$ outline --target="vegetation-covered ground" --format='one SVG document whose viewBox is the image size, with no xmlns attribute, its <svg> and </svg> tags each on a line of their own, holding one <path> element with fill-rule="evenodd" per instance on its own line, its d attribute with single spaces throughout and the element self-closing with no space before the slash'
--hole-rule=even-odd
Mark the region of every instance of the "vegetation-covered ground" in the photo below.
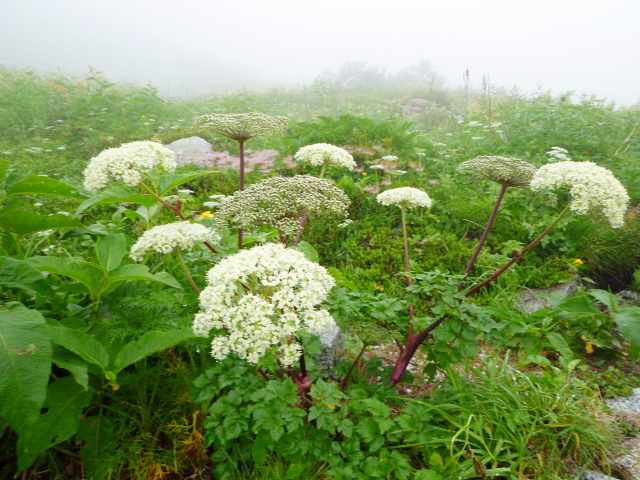
<svg viewBox="0 0 640 480">
<path fill-rule="evenodd" d="M 609 292 L 635 290 L 640 282 L 640 163 L 639 108 L 618 109 L 597 98 L 553 97 L 542 92 L 530 98 L 503 93 L 442 90 L 416 84 L 400 90 L 362 87 L 353 89 L 323 80 L 297 90 L 242 91 L 193 99 L 162 100 L 153 87 L 111 84 L 96 71 L 81 81 L 63 76 L 43 77 L 28 71 L 0 70 L 0 177 L 2 192 L 0 264 L 0 337 L 2 341 L 0 391 L 0 478 L 196 478 L 325 478 L 329 479 L 568 478 L 576 465 L 608 471 L 611 445 L 624 433 L 608 420 L 601 397 L 628 393 L 638 382 L 640 307 L 620 304 Z M 83 173 L 91 158 L 122 143 L 151 140 L 164 144 L 195 134 L 210 141 L 216 150 L 239 156 L 239 142 L 192 125 L 198 115 L 254 113 L 289 117 L 284 130 L 246 141 L 251 150 L 277 149 L 279 156 L 273 169 L 247 173 L 247 186 L 275 176 L 321 175 L 321 168 L 291 162 L 301 147 L 324 142 L 347 149 L 357 164 L 353 171 L 329 167 L 324 175 L 349 197 L 348 218 L 319 214 L 308 219 L 299 249 L 329 270 L 337 283 L 323 304 L 346 333 L 344 356 L 331 375 L 317 365 L 318 339 L 305 333 L 289 339 L 304 346 L 306 363 L 284 368 L 271 351 L 257 366 L 232 356 L 220 362 L 210 356 L 211 340 L 192 336 L 191 325 L 200 308 L 197 291 L 207 286 L 206 273 L 224 258 L 237 253 L 237 229 L 219 227 L 210 195 L 231 195 L 238 190 L 240 172 L 227 168 L 203 172 L 195 165 L 182 166 L 174 173 L 148 173 L 149 190 L 112 181 L 106 193 L 85 191 Z M 486 225 L 502 185 L 458 173 L 459 164 L 479 156 L 516 157 L 539 168 L 554 161 L 554 146 L 576 162 L 592 162 L 611 171 L 628 190 L 630 201 L 623 228 L 613 228 L 599 212 L 565 216 L 548 236 L 496 280 L 468 299 L 463 295 L 515 256 L 548 227 L 572 196 L 560 189 L 556 205 L 527 189 L 509 187 L 492 230 L 468 278 L 461 278 Z M 221 239 L 212 249 L 197 247 L 179 254 L 152 254 L 139 264 L 129 258 L 130 249 L 145 231 L 179 219 L 219 230 Z M 518 291 L 544 287 L 581 278 L 586 291 L 572 298 L 550 296 L 551 307 L 527 316 L 518 303 Z M 405 209 L 379 204 L 376 194 L 400 187 L 423 189 L 433 201 L 431 208 Z M 413 335 L 444 317 L 417 353 L 398 386 L 387 386 Z M 246 248 L 287 239 L 268 225 L 245 229 Z M 407 288 L 403 211 L 413 284 Z"/>
</svg>

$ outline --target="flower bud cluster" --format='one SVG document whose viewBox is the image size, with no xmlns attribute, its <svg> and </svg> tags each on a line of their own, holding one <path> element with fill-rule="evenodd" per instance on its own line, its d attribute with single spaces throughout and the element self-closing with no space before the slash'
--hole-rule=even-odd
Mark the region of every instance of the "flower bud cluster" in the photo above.
<svg viewBox="0 0 640 480">
<path fill-rule="evenodd" d="M 458 167 L 458 172 L 493 181 L 509 187 L 518 187 L 527 188 L 532 178 L 536 171 L 536 167 L 520 159 L 500 156 L 480 156 L 475 158 L 461 163 Z"/>
<path fill-rule="evenodd" d="M 233 353 L 255 365 L 265 354 L 277 347 L 279 361 L 284 365 L 291 365 L 300 357 L 301 347 L 291 338 L 303 330 L 319 335 L 336 325 L 330 314 L 319 306 L 327 297 L 335 282 L 325 268 L 310 261 L 299 251 L 288 249 L 280 244 L 268 244 L 247 250 L 226 258 L 207 273 L 208 285 L 200 295 L 201 312 L 195 316 L 193 328 L 196 335 L 207 336 L 213 329 L 221 332 L 212 341 L 212 356 L 220 361 Z"/>
<path fill-rule="evenodd" d="M 571 158 L 567 155 L 569 150 L 559 147 L 552 147 L 550 151 L 546 152 L 546 154 L 548 157 L 548 163 L 554 162 L 563 161 L 571 161 Z"/>
<path fill-rule="evenodd" d="M 83 173 L 85 177 L 84 188 L 90 191 L 96 191 L 102 189 L 111 180 L 121 180 L 129 186 L 135 186 L 139 184 L 142 178 L 141 172 L 160 169 L 165 172 L 172 172 L 176 169 L 177 165 L 174 159 L 175 153 L 156 142 L 148 141 L 140 141 L 124 144 L 119 147 L 105 150 L 91 159 L 89 164 Z"/>
<path fill-rule="evenodd" d="M 318 178 L 308 175 L 300 175 L 292 177 L 273 177 L 247 187 L 245 191 L 236 191 L 233 196 L 224 198 L 217 211 L 217 217 L 241 227 L 257 226 L 263 224 L 271 225 L 286 235 L 294 235 L 299 231 L 300 227 L 299 219 L 309 214 L 334 214 L 346 216 L 349 203 L 348 196 L 341 190 L 335 186 L 331 180 Z"/>
<path fill-rule="evenodd" d="M 254 137 L 277 133 L 284 129 L 289 120 L 286 116 L 273 116 L 257 113 L 247 113 L 243 114 L 215 114 L 205 115 L 197 118 L 194 123 L 194 128 L 209 129 L 223 136 L 242 142 Z"/>
<path fill-rule="evenodd" d="M 352 170 L 356 167 L 356 163 L 352 155 L 342 148 L 330 144 L 322 143 L 301 147 L 293 158 L 300 163 L 306 163 L 313 166 L 320 166 L 322 165 L 335 166 Z"/>
<path fill-rule="evenodd" d="M 392 205 L 404 206 L 411 209 L 420 206 L 430 208 L 432 205 L 432 200 L 426 192 L 422 190 L 410 187 L 403 187 L 399 188 L 387 190 L 377 195 L 377 202 L 385 206 Z"/>
<path fill-rule="evenodd" d="M 165 225 L 157 226 L 145 232 L 131 248 L 130 257 L 136 261 L 142 261 L 147 254 L 152 252 L 163 253 L 167 253 L 171 252 L 176 248 L 183 250 L 190 250 L 197 242 L 208 242 L 212 244 L 217 244 L 221 239 L 220 235 L 214 228 L 208 228 L 201 224 L 185 221 Z"/>
<path fill-rule="evenodd" d="M 625 188 L 608 169 L 599 166 L 592 162 L 581 162 L 565 161 L 545 165 L 539 169 L 533 178 L 530 187 L 533 192 L 546 192 L 560 188 L 568 188 L 573 198 L 569 208 L 572 212 L 579 215 L 586 214 L 591 207 L 600 207 L 614 229 L 620 227 L 624 224 L 624 217 L 629 200 L 629 196 Z"/>
</svg>

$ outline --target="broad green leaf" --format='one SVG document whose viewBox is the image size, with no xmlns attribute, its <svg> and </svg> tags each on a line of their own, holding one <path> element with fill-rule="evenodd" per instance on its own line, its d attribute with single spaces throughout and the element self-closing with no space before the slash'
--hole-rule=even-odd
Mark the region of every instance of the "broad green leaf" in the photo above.
<svg viewBox="0 0 640 480">
<path fill-rule="evenodd" d="M 35 268 L 23 261 L 8 257 L 0 257 L 0 285 L 9 288 L 17 288 L 31 293 L 36 291 L 41 293 L 46 289 L 49 293 L 53 293 L 47 283 L 44 276 Z"/>
<path fill-rule="evenodd" d="M 77 208 L 75 214 L 76 216 L 92 206 L 101 204 L 124 203 L 135 203 L 144 205 L 150 207 L 158 202 L 156 198 L 149 194 L 141 194 L 122 188 L 113 188 L 91 196 Z"/>
<path fill-rule="evenodd" d="M 40 271 L 45 271 L 66 276 L 74 279 L 85 285 L 93 297 L 99 295 L 105 285 L 106 277 L 106 272 L 97 265 L 74 258 L 70 258 L 43 256 L 31 257 L 25 261 Z"/>
<path fill-rule="evenodd" d="M 316 250 L 312 245 L 305 241 L 300 241 L 296 247 L 292 248 L 301 252 L 310 260 L 317 263 L 319 260 L 318 254 Z"/>
<path fill-rule="evenodd" d="M 128 265 L 123 265 L 111 272 L 110 281 L 112 283 L 119 281 L 132 280 L 146 280 L 160 282 L 176 288 L 182 289 L 182 287 L 176 279 L 167 272 L 161 272 L 154 274 L 150 273 L 148 266 L 139 264 L 126 264 Z"/>
<path fill-rule="evenodd" d="M 22 181 L 11 186 L 7 191 L 7 197 L 15 195 L 32 194 L 39 194 L 61 196 L 70 198 L 87 199 L 86 195 L 80 193 L 77 188 L 52 178 L 37 175 L 33 175 Z"/>
<path fill-rule="evenodd" d="M 440 474 L 433 470 L 427 469 L 423 469 L 415 472 L 412 480 L 444 480 L 444 477 Z"/>
<path fill-rule="evenodd" d="M 160 176 L 159 183 L 159 194 L 163 196 L 173 189 L 190 181 L 205 175 L 213 173 L 219 173 L 216 171 L 204 171 L 200 172 L 193 172 L 181 174 L 164 174 Z"/>
<path fill-rule="evenodd" d="M 77 442 L 84 442 L 84 446 L 80 452 L 80 456 L 86 473 L 86 477 L 92 480 L 101 480 L 107 477 L 109 473 L 109 468 L 114 460 L 113 453 L 115 449 L 114 428 L 110 420 L 104 416 L 88 416 L 80 422 L 76 436 Z"/>
<path fill-rule="evenodd" d="M 588 293 L 596 299 L 606 305 L 611 311 L 615 311 L 619 303 L 618 299 L 615 295 L 610 292 L 604 290 L 598 289 L 591 289 Z"/>
<path fill-rule="evenodd" d="M 6 208 L 0 215 L 0 226 L 8 229 L 21 236 L 27 235 L 42 231 L 54 229 L 79 228 L 83 228 L 83 224 L 79 220 L 63 214 L 45 215 L 36 214 L 30 211 L 15 207 L 11 208 Z"/>
<path fill-rule="evenodd" d="M 70 328 L 59 326 L 49 326 L 51 340 L 58 345 L 62 346 L 79 356 L 86 361 L 97 365 L 106 371 L 109 363 L 109 356 L 107 351 L 103 345 L 91 335 Z"/>
<path fill-rule="evenodd" d="M 48 385 L 45 405 L 49 410 L 38 417 L 32 426 L 25 432 L 20 434 L 17 447 L 19 471 L 22 471 L 30 467 L 40 454 L 52 446 L 67 440 L 77 431 L 83 408 L 89 403 L 92 394 L 79 385 L 70 377 L 65 377 Z"/>
<path fill-rule="evenodd" d="M 95 245 L 97 256 L 100 263 L 107 271 L 111 271 L 117 268 L 120 264 L 126 252 L 126 236 L 122 232 L 99 237 Z"/>
<path fill-rule="evenodd" d="M 10 162 L 9 161 L 4 159 L 0 159 L 0 182 L 4 182 L 7 176 L 8 170 L 10 166 Z"/>
<path fill-rule="evenodd" d="M 619 329 L 625 339 L 630 342 L 630 346 L 629 353 L 632 360 L 635 361 L 640 357 L 640 308 L 635 306 L 623 306 L 614 314 L 614 318 Z"/>
<path fill-rule="evenodd" d="M 126 367 L 154 353 L 176 345 L 194 336 L 193 332 L 189 330 L 173 330 L 169 331 L 154 331 L 148 332 L 138 339 L 127 343 L 120 351 L 117 355 L 114 364 L 116 374 Z"/>
<path fill-rule="evenodd" d="M 65 369 L 71 372 L 76 382 L 86 389 L 88 386 L 88 367 L 86 362 L 77 355 L 63 348 L 55 347 L 52 360 L 57 366 Z"/>
<path fill-rule="evenodd" d="M 51 371 L 52 348 L 45 319 L 38 311 L 19 305 L 12 308 L 0 307 L 0 415 L 20 434 L 28 430 L 30 424 L 37 419 L 46 396 L 46 388 Z"/>
<path fill-rule="evenodd" d="M 567 359 L 573 358 L 574 356 L 569 346 L 563 337 L 559 334 L 554 332 L 547 333 L 547 337 L 554 349 Z"/>
</svg>

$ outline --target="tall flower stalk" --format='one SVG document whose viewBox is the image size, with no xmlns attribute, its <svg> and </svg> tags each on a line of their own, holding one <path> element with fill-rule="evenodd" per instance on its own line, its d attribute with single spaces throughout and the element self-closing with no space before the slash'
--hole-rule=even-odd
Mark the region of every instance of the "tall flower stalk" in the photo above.
<svg viewBox="0 0 640 480">
<path fill-rule="evenodd" d="M 560 188 L 568 188 L 572 197 L 571 202 L 563 209 L 552 223 L 536 238 L 520 252 L 516 252 L 511 260 L 497 270 L 488 278 L 467 291 L 464 296 L 469 297 L 496 280 L 514 264 L 521 260 L 524 255 L 540 243 L 544 237 L 548 236 L 565 216 L 570 212 L 577 214 L 585 214 L 592 207 L 600 207 L 602 212 L 607 218 L 614 229 L 622 226 L 629 199 L 626 190 L 611 172 L 590 162 L 573 162 L 569 161 L 545 165 L 535 172 L 530 182 L 531 190 L 542 193 L 547 192 L 554 198 L 551 191 Z M 389 385 L 395 385 L 399 383 L 416 351 L 429 337 L 433 331 L 448 318 L 448 313 L 441 316 L 423 331 L 409 335 L 406 344 L 397 360 Z"/>
<path fill-rule="evenodd" d="M 197 118 L 194 124 L 195 128 L 210 130 L 218 134 L 234 140 L 239 143 L 240 164 L 239 166 L 240 178 L 239 191 L 245 190 L 245 142 L 250 139 L 255 137 L 277 133 L 283 130 L 286 126 L 289 118 L 281 116 L 273 116 L 257 113 L 249 113 L 247 114 L 217 114 L 205 115 Z M 240 228 L 238 236 L 238 247 L 243 249 L 243 230 Z"/>
</svg>

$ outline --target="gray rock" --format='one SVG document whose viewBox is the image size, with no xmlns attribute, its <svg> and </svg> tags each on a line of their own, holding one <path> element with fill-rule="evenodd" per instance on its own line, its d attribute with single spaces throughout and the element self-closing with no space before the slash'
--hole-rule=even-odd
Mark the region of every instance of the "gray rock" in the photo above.
<svg viewBox="0 0 640 480">
<path fill-rule="evenodd" d="M 560 283 L 552 286 L 546 289 L 530 289 L 520 292 L 520 303 L 524 311 L 529 314 L 542 309 L 554 306 L 539 296 L 541 294 L 547 294 L 558 293 L 573 296 L 582 288 L 579 279 L 575 278 L 572 282 Z"/>
<path fill-rule="evenodd" d="M 335 325 L 333 328 L 320 335 L 320 339 L 323 345 L 322 351 L 317 355 L 316 360 L 320 369 L 326 376 L 331 377 L 335 376 L 334 369 L 340 359 L 341 353 L 344 347 L 344 332 L 339 326 Z"/>
<path fill-rule="evenodd" d="M 197 164 L 202 167 L 204 167 L 207 160 L 211 157 L 214 152 L 212 145 L 207 141 L 200 137 L 195 136 L 177 140 L 165 146 L 176 153 L 175 161 L 178 165 Z"/>
<path fill-rule="evenodd" d="M 607 475 L 593 471 L 589 470 L 581 470 L 573 476 L 573 480 L 621 480 L 614 477 L 611 477 Z"/>
</svg>

